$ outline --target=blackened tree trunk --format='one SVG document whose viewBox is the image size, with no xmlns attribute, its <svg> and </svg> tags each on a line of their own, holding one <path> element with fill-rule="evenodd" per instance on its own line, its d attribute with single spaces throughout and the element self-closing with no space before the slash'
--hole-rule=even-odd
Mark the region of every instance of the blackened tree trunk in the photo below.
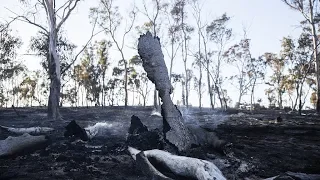
<svg viewBox="0 0 320 180">
<path fill-rule="evenodd" d="M 185 125 L 184 125 L 182 116 L 179 110 L 175 106 L 172 101 L 170 95 L 173 89 L 168 76 L 168 72 L 161 49 L 159 38 L 152 36 L 150 32 L 145 33 L 147 34 L 140 36 L 138 46 L 138 52 L 143 62 L 143 66 L 145 70 L 150 81 L 154 83 L 161 99 L 163 103 L 161 107 L 163 111 L 161 111 L 163 118 L 163 130 L 165 139 L 175 146 L 179 151 L 183 151 L 189 149 L 192 143 L 196 143 L 192 135 Z"/>
</svg>

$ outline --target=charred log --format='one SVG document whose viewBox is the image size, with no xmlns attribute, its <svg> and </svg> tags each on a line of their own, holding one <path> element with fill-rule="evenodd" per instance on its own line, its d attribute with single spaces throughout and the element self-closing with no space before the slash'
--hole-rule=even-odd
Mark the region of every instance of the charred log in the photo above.
<svg viewBox="0 0 320 180">
<path fill-rule="evenodd" d="M 208 161 L 189 157 L 182 156 L 178 156 L 171 154 L 171 153 L 156 149 L 145 151 L 141 151 L 131 147 L 128 147 L 128 151 L 129 151 L 133 159 L 136 160 L 137 165 L 143 173 L 151 179 L 161 179 L 159 180 L 168 179 L 186 179 L 209 180 L 226 180 L 226 179 L 218 168 L 212 163 Z"/>
<path fill-rule="evenodd" d="M 26 133 L 27 134 L 20 135 L 22 136 L 14 137 L 10 136 L 4 140 L 0 140 L 0 158 L 14 157 L 16 156 L 25 154 L 30 153 L 38 149 L 39 149 L 43 148 L 47 146 L 49 141 L 47 137 L 43 135 L 39 136 L 32 136 Z"/>
</svg>

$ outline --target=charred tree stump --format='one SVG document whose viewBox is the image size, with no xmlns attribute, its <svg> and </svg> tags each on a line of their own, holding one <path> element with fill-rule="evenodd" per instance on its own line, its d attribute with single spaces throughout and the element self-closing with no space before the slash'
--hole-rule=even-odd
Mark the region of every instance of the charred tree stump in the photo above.
<svg viewBox="0 0 320 180">
<path fill-rule="evenodd" d="M 141 121 L 137 116 L 133 115 L 131 118 L 131 122 L 128 132 L 130 134 L 134 134 L 132 135 L 139 134 L 145 132 L 149 131 L 148 130 L 148 129 Z"/>
<path fill-rule="evenodd" d="M 81 128 L 75 121 L 76 120 L 72 120 L 65 128 L 66 128 L 66 132 L 65 130 L 64 135 L 66 137 L 72 137 L 79 138 L 84 141 L 88 141 L 89 139 L 88 134 L 87 134 L 85 129 Z"/>
<path fill-rule="evenodd" d="M 183 123 L 183 119 L 180 112 L 175 106 L 172 101 L 170 95 L 173 89 L 168 76 L 168 71 L 165 63 L 163 54 L 161 48 L 160 41 L 158 37 L 153 37 L 149 31 L 145 34 L 140 36 L 138 44 L 138 52 L 142 60 L 144 69 L 147 73 L 147 77 L 154 83 L 161 99 L 163 103 L 161 107 L 162 114 L 163 118 L 163 130 L 165 139 L 178 148 L 179 151 L 184 151 L 190 148 L 194 142 L 194 138 L 190 132 Z"/>
</svg>

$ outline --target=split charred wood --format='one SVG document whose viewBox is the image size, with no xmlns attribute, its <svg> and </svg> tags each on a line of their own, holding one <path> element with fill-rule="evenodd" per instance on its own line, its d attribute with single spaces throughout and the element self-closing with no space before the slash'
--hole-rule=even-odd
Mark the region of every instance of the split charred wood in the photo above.
<svg viewBox="0 0 320 180">
<path fill-rule="evenodd" d="M 179 153 L 176 147 L 174 146 L 170 143 L 165 140 L 164 141 L 164 136 L 162 131 L 157 128 L 155 129 L 148 130 L 148 129 L 141 121 L 138 117 L 133 115 L 131 118 L 131 124 L 127 135 L 126 142 L 127 146 L 129 146 L 143 150 L 158 149 L 165 150 L 172 153 Z"/>
<path fill-rule="evenodd" d="M 147 33 L 140 36 L 138 44 L 138 52 L 142 60 L 144 69 L 147 73 L 147 77 L 154 83 L 161 99 L 162 100 L 161 113 L 163 117 L 163 126 L 164 138 L 176 147 L 180 151 L 184 151 L 190 148 L 195 142 L 194 138 L 190 132 L 183 123 L 183 119 L 180 112 L 175 106 L 172 101 L 170 95 L 173 89 L 171 83 L 169 79 L 168 72 L 164 59 L 160 43 L 159 38 L 153 37 L 149 31 Z"/>
<path fill-rule="evenodd" d="M 0 141 L 0 158 L 14 157 L 20 155 L 27 154 L 39 149 L 44 148 L 49 144 L 49 141 L 47 137 L 43 135 L 37 136 L 32 136 L 26 133 L 20 136 L 16 137 L 14 137 L 10 136 L 5 139 Z"/>
<path fill-rule="evenodd" d="M 141 121 L 138 116 L 133 115 L 131 118 L 131 122 L 128 132 L 130 134 L 139 134 L 145 132 L 149 131 L 148 130 L 148 129 Z"/>
</svg>

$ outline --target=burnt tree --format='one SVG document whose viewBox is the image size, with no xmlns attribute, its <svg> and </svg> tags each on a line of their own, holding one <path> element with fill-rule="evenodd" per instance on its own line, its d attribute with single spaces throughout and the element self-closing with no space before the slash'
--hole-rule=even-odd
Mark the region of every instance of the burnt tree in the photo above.
<svg viewBox="0 0 320 180">
<path fill-rule="evenodd" d="M 155 85 L 161 99 L 163 103 L 161 106 L 161 111 L 163 118 L 163 131 L 165 139 L 178 148 L 179 151 L 183 151 L 191 147 L 191 146 L 195 141 L 192 135 L 185 125 L 184 125 L 182 116 L 179 110 L 175 106 L 172 101 L 170 95 L 173 89 L 169 79 L 168 72 L 164 59 L 164 57 L 161 49 L 160 40 L 158 37 L 153 37 L 149 31 L 145 34 L 140 36 L 138 44 L 138 52 L 141 58 L 142 58 L 144 70 L 147 72 L 147 76 Z"/>
</svg>

